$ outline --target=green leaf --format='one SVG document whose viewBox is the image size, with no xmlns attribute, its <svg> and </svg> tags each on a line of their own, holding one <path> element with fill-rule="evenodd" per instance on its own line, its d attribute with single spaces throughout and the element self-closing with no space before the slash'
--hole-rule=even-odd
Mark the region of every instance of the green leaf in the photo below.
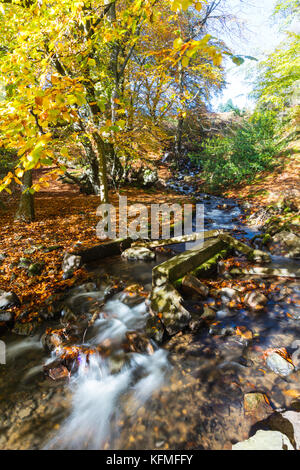
<svg viewBox="0 0 300 470">
<path fill-rule="evenodd" d="M 231 57 L 233 62 L 237 65 L 239 66 L 243 64 L 245 61 L 242 57 L 238 56 L 233 56 Z"/>
</svg>

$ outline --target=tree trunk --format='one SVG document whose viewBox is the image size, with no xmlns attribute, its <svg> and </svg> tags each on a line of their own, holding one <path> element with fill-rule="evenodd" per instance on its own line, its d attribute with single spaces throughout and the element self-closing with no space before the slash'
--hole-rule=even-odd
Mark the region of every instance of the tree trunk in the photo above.
<svg viewBox="0 0 300 470">
<path fill-rule="evenodd" d="M 85 151 L 86 159 L 89 168 L 86 172 L 86 174 L 93 192 L 96 195 L 100 194 L 100 190 L 99 169 L 99 165 L 97 155 L 94 150 L 91 141 L 86 135 L 83 140 L 83 146 Z"/>
<path fill-rule="evenodd" d="M 34 202 L 34 195 L 25 190 L 32 186 L 32 170 L 27 170 L 23 176 L 22 193 L 20 199 L 19 206 L 15 216 L 15 220 L 22 221 L 27 223 L 31 222 L 35 219 Z"/>
<path fill-rule="evenodd" d="M 182 140 L 183 128 L 184 120 L 182 112 L 181 112 L 178 117 L 177 122 L 177 126 L 175 138 L 175 154 L 177 162 L 179 162 L 180 156 L 181 158 L 182 148 Z M 184 71 L 183 71 L 181 63 L 179 65 L 179 96 L 181 104 L 182 106 L 184 95 Z"/>
<path fill-rule="evenodd" d="M 175 154 L 177 162 L 179 161 L 181 156 L 182 150 L 182 142 L 183 126 L 184 120 L 182 116 L 179 116 L 177 122 L 177 126 L 175 140 Z"/>
<path fill-rule="evenodd" d="M 99 189 L 100 199 L 101 203 L 109 203 L 108 191 L 107 172 L 106 153 L 105 144 L 100 135 L 96 132 L 93 133 L 93 138 L 98 161 L 99 181 L 100 185 Z"/>
</svg>

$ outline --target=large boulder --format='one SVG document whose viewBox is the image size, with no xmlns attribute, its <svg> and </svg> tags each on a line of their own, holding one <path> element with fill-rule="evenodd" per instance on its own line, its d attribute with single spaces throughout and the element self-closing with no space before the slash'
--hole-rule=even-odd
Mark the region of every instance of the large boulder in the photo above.
<svg viewBox="0 0 300 470">
<path fill-rule="evenodd" d="M 171 283 L 166 283 L 161 286 L 156 286 L 152 289 L 151 296 L 151 302 L 150 311 L 164 327 L 169 335 L 175 334 L 187 327 L 192 319 L 192 314 L 183 306 L 183 299 L 179 293 Z M 152 338 L 156 331 L 152 317 L 149 318 L 147 325 L 147 332 Z"/>
<path fill-rule="evenodd" d="M 258 430 L 255 435 L 244 441 L 233 445 L 231 450 L 245 450 L 247 451 L 252 450 L 294 450 L 293 446 L 287 436 L 277 431 L 270 431 Z"/>
<path fill-rule="evenodd" d="M 281 413 L 276 412 L 271 415 L 266 422 L 269 429 L 280 432 L 286 435 L 297 450 L 300 450 L 300 413 L 296 411 L 289 410 Z"/>
</svg>

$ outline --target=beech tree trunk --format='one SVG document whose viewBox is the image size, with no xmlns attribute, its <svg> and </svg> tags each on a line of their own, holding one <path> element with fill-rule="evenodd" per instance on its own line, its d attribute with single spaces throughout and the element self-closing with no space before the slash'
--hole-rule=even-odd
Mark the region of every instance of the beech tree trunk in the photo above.
<svg viewBox="0 0 300 470">
<path fill-rule="evenodd" d="M 184 120 L 182 112 L 181 112 L 178 117 L 177 122 L 177 126 L 175 138 L 175 154 L 177 162 L 178 162 L 181 156 L 182 150 L 182 140 L 183 128 Z M 180 62 L 179 69 L 179 96 L 181 103 L 183 102 L 184 92 L 184 71 L 183 71 L 181 63 Z"/>
<path fill-rule="evenodd" d="M 100 135 L 94 131 L 93 136 L 95 146 L 95 150 L 97 154 L 98 163 L 99 179 L 99 191 L 100 199 L 101 203 L 109 203 L 108 192 L 107 170 L 107 166 L 106 151 L 105 144 Z"/>
<path fill-rule="evenodd" d="M 22 221 L 28 223 L 32 222 L 35 218 L 34 201 L 34 195 L 25 190 L 32 186 L 32 169 L 25 172 L 23 179 L 23 183 L 21 187 L 22 192 L 21 195 L 18 209 L 15 216 L 15 220 Z"/>
<path fill-rule="evenodd" d="M 99 166 L 97 155 L 94 150 L 92 143 L 89 138 L 85 136 L 83 140 L 83 146 L 85 150 L 86 158 L 89 167 L 86 172 L 89 182 L 94 194 L 96 195 L 100 194 Z"/>
</svg>

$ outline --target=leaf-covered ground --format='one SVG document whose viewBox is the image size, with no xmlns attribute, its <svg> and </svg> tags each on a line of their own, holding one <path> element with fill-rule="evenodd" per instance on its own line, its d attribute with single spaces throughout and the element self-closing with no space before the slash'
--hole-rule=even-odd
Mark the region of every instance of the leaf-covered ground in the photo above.
<svg viewBox="0 0 300 470">
<path fill-rule="evenodd" d="M 18 201 L 18 193 L 5 199 L 6 210 L 1 209 L 1 229 L 0 254 L 7 255 L 1 263 L 0 268 L 0 289 L 16 292 L 21 301 L 21 306 L 14 309 L 15 319 L 21 316 L 24 322 L 38 316 L 45 300 L 55 292 L 60 291 L 88 276 L 87 272 L 83 269 L 77 270 L 73 278 L 64 280 L 61 266 L 64 253 L 78 247 L 87 247 L 101 243 L 96 234 L 96 226 L 100 219 L 96 214 L 96 210 L 99 205 L 99 198 L 95 196 L 88 196 L 80 194 L 76 186 L 64 184 L 54 180 L 47 189 L 42 189 L 36 196 L 36 220 L 28 225 L 14 221 L 14 215 Z M 152 203 L 161 203 L 188 202 L 185 198 L 170 191 L 156 190 L 144 190 L 133 187 L 126 187 L 120 190 L 120 195 L 128 197 L 128 204 L 142 203 L 148 206 Z M 19 266 L 21 258 L 27 258 L 32 263 L 45 264 L 40 275 L 28 276 L 28 270 Z M 118 207 L 119 194 L 111 190 L 110 195 L 111 203 Z"/>
</svg>

